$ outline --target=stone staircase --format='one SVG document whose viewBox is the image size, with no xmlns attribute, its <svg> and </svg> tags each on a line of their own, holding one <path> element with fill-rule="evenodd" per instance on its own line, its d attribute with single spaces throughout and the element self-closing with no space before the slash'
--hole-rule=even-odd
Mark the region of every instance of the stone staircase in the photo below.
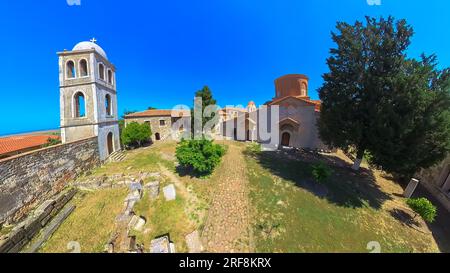
<svg viewBox="0 0 450 273">
<path fill-rule="evenodd" d="M 107 161 L 110 162 L 119 162 L 124 160 L 126 156 L 124 152 L 120 150 L 114 152 L 109 156 Z"/>
</svg>

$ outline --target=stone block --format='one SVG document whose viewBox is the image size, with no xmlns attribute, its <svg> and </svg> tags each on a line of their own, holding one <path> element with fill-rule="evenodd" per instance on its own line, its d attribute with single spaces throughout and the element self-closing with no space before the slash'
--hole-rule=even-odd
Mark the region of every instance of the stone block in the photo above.
<svg viewBox="0 0 450 273">
<path fill-rule="evenodd" d="M 9 251 L 14 245 L 14 243 L 9 239 L 4 239 L 6 240 L 1 240 L 0 243 L 0 253 L 5 253 Z"/>
<path fill-rule="evenodd" d="M 163 190 L 166 201 L 171 201 L 176 199 L 176 192 L 174 184 L 170 184 L 170 185 L 163 188 Z"/>
<path fill-rule="evenodd" d="M 153 240 L 151 241 L 150 252 L 151 253 L 171 253 L 170 241 L 167 235 Z"/>
<path fill-rule="evenodd" d="M 130 222 L 128 226 L 128 229 L 131 230 L 131 229 L 137 231 L 142 232 L 144 227 L 146 223 L 146 220 L 143 218 L 136 215 L 133 215 Z"/>
<path fill-rule="evenodd" d="M 198 231 L 194 231 L 186 236 L 186 241 L 189 252 L 190 253 L 200 253 L 204 251 L 200 238 L 199 233 Z"/>
<path fill-rule="evenodd" d="M 8 250 L 7 253 L 19 253 L 29 242 L 28 238 L 24 237 L 26 238 L 24 238 L 13 246 L 13 247 Z"/>
<path fill-rule="evenodd" d="M 152 200 L 156 199 L 158 197 L 160 189 L 160 182 L 158 181 L 154 181 L 149 183 L 148 183 L 144 186 L 147 190 L 148 189 L 149 194 L 149 198 Z"/>
</svg>

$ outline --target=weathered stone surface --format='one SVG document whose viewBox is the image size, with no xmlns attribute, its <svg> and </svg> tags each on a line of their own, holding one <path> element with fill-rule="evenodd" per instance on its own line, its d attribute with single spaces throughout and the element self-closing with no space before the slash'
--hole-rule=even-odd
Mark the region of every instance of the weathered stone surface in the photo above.
<svg viewBox="0 0 450 273">
<path fill-rule="evenodd" d="M 158 181 L 148 182 L 144 187 L 147 189 L 148 189 L 149 194 L 149 198 L 153 200 L 157 198 L 159 194 L 160 188 L 160 182 Z"/>
<path fill-rule="evenodd" d="M 29 253 L 33 253 L 37 251 L 42 245 L 45 241 L 47 241 L 50 237 L 58 228 L 68 216 L 72 213 L 76 206 L 72 204 L 65 207 L 43 230 L 42 232 L 42 236 L 32 245 L 27 249 L 23 252 Z"/>
<path fill-rule="evenodd" d="M 170 185 L 163 188 L 163 190 L 166 201 L 171 201 L 176 199 L 176 192 L 174 184 L 170 184 Z"/>
<path fill-rule="evenodd" d="M 164 236 L 153 240 L 151 241 L 150 252 L 151 253 L 172 253 L 171 251 L 170 242 L 168 236 Z"/>
<path fill-rule="evenodd" d="M 142 232 L 146 221 L 145 219 L 136 215 L 133 215 L 130 222 L 128 226 L 129 230 L 133 230 Z"/>
<path fill-rule="evenodd" d="M 16 223 L 23 219 L 38 204 L 62 190 L 67 184 L 71 180 L 75 178 L 82 173 L 100 164 L 97 137 L 88 139 L 50 147 L 6 159 L 0 160 L 0 196 L 0 224 L 7 222 L 10 223 Z"/>
<path fill-rule="evenodd" d="M 190 253 L 200 253 L 204 250 L 201 242 L 199 233 L 198 231 L 194 231 L 186 236 L 186 241 L 189 252 Z"/>
</svg>

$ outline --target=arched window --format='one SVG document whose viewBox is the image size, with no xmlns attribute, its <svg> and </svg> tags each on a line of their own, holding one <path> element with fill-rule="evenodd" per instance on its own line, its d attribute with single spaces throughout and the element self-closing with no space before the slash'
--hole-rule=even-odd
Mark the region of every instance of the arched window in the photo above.
<svg viewBox="0 0 450 273">
<path fill-rule="evenodd" d="M 99 76 L 101 80 L 105 80 L 105 68 L 103 64 L 101 62 L 99 65 Z"/>
<path fill-rule="evenodd" d="M 109 84 L 113 84 L 113 75 L 112 70 L 108 70 L 108 82 Z"/>
<path fill-rule="evenodd" d="M 85 117 L 86 113 L 85 112 L 85 98 L 83 94 L 84 93 L 79 92 L 75 94 L 74 99 L 74 117 L 78 118 L 81 117 Z"/>
<path fill-rule="evenodd" d="M 302 82 L 301 85 L 301 95 L 303 96 L 307 96 L 307 84 L 304 82 Z"/>
<path fill-rule="evenodd" d="M 76 76 L 76 74 L 75 65 L 73 61 L 68 61 L 66 65 L 66 72 L 67 78 L 75 78 Z"/>
<path fill-rule="evenodd" d="M 85 77 L 88 76 L 88 68 L 87 61 L 84 59 L 82 59 L 79 64 L 80 66 L 80 75 L 81 77 Z"/>
<path fill-rule="evenodd" d="M 108 93 L 105 97 L 105 104 L 106 114 L 107 116 L 111 116 L 112 114 L 111 96 Z"/>
</svg>

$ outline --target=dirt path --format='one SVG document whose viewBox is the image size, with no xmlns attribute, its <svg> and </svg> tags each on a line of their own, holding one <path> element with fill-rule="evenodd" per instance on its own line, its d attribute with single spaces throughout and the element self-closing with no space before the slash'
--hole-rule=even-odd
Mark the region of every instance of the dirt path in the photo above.
<svg viewBox="0 0 450 273">
<path fill-rule="evenodd" d="M 229 142 L 227 154 L 224 157 L 221 166 L 217 169 L 213 178 L 216 182 L 212 200 L 205 226 L 202 235 L 202 239 L 207 252 L 252 252 L 251 233 L 249 226 L 250 217 L 249 212 L 248 182 L 245 165 L 245 161 L 242 152 L 243 147 Z"/>
</svg>

